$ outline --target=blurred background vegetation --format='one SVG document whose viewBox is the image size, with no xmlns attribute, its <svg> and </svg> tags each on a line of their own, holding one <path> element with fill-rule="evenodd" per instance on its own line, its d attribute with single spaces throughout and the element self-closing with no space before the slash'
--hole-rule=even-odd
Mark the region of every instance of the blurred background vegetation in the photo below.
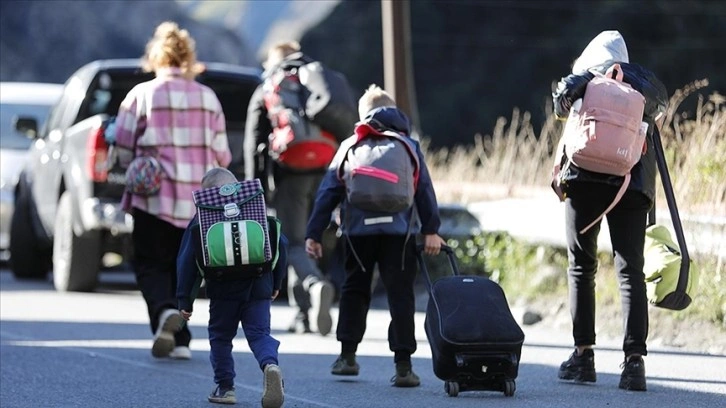
<svg viewBox="0 0 726 408">
<path fill-rule="evenodd" d="M 603 30 L 618 29 L 625 37 L 631 60 L 656 72 L 672 96 L 663 138 L 681 211 L 726 217 L 726 64 L 726 2 L 718 0 L 411 0 L 413 75 L 421 128 L 429 164 L 442 202 L 470 203 L 492 194 L 491 186 L 547 188 L 553 149 L 563 126 L 552 117 L 550 95 L 554 83 L 569 72 L 572 63 L 591 38 Z M 228 1 L 206 0 L 103 0 L 0 0 L 0 81 L 64 82 L 77 67 L 97 58 L 139 58 L 155 26 L 165 20 L 175 20 L 195 37 L 200 60 L 259 66 L 266 47 L 277 41 L 298 39 L 306 53 L 345 73 L 358 95 L 369 83 L 383 84 L 381 5 L 379 0 L 254 0 Z M 529 245 L 500 232 L 488 232 L 469 240 L 453 241 L 463 272 L 488 275 L 500 282 L 512 298 L 534 298 L 548 292 L 564 299 L 566 258 L 562 250 Z M 725 327 L 726 290 L 723 259 L 703 256 L 696 260 L 702 269 L 700 294 L 681 319 L 695 314 Z M 599 295 L 606 302 L 617 303 L 616 281 L 608 255 L 604 254 L 598 279 Z M 658 201 L 665 204 L 661 190 Z"/>
<path fill-rule="evenodd" d="M 710 84 L 702 92 L 726 91 L 726 1 L 686 0 L 413 0 L 411 6 L 413 72 L 422 131 L 434 147 L 474 144 L 475 134 L 490 134 L 500 117 L 510 117 L 514 108 L 527 112 L 537 135 L 551 113 L 547 106 L 553 82 L 569 72 L 570 65 L 591 38 L 604 29 L 617 29 L 625 36 L 631 59 L 655 71 L 671 93 L 695 80 L 708 79 Z M 358 94 L 371 82 L 383 84 L 381 8 L 379 0 L 332 1 L 318 0 L 221 1 L 211 0 L 98 1 L 78 0 L 3 0 L 0 6 L 0 80 L 62 82 L 82 64 L 98 58 L 139 57 L 154 27 L 163 20 L 176 20 L 196 38 L 201 59 L 259 66 L 260 56 L 271 42 L 292 38 L 301 40 L 304 52 L 347 74 Z M 683 101 L 683 108 L 695 113 L 696 97 Z"/>
</svg>

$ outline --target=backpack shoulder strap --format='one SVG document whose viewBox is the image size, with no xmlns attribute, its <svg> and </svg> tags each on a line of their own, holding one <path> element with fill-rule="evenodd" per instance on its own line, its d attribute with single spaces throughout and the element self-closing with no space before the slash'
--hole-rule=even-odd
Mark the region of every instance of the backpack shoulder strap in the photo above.
<svg viewBox="0 0 726 408">
<path fill-rule="evenodd" d="M 625 177 L 623 183 L 620 188 L 611 204 L 592 222 L 581 230 L 580 229 L 580 234 L 583 234 L 593 226 L 599 221 L 614 208 L 617 203 L 621 200 L 626 191 L 631 179 L 631 173 L 628 173 Z"/>
<path fill-rule="evenodd" d="M 347 150 L 343 156 L 337 170 L 338 178 L 342 180 L 344 171 L 344 163 L 347 161 L 348 151 L 354 147 L 361 141 L 371 136 L 382 136 L 397 140 L 401 143 L 409 154 L 414 164 L 414 186 L 417 186 L 420 170 L 420 163 L 418 155 L 413 146 L 406 138 L 406 137 L 397 132 L 390 130 L 378 131 L 371 126 L 364 123 L 356 126 L 355 131 L 357 139 Z"/>
<path fill-rule="evenodd" d="M 269 238 L 272 254 L 272 259 L 270 262 L 271 266 L 271 270 L 274 270 L 278 260 L 279 256 L 279 248 L 281 229 L 281 223 L 279 219 L 275 217 L 271 216 L 267 216 L 269 236 Z"/>
</svg>

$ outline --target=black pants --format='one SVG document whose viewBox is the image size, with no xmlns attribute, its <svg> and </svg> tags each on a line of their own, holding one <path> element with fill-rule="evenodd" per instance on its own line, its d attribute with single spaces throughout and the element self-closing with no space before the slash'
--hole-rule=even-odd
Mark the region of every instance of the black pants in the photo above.
<svg viewBox="0 0 726 408">
<path fill-rule="evenodd" d="M 594 220 L 611 203 L 617 192 L 617 187 L 600 183 L 582 182 L 572 182 L 567 191 L 566 208 L 566 229 L 569 264 L 569 289 L 570 307 L 573 323 L 573 334 L 575 345 L 595 345 L 595 274 L 598 268 L 597 255 L 597 237 L 600 231 L 600 222 L 584 234 L 578 232 Z M 647 355 L 646 341 L 648 330 L 648 305 L 643 271 L 644 259 L 644 244 L 647 215 L 652 203 L 645 195 L 636 191 L 627 191 L 622 199 L 606 217 L 608 223 L 613 250 L 615 267 L 619 281 L 623 318 L 624 336 L 623 349 L 626 356 L 633 354 Z"/>
<path fill-rule="evenodd" d="M 177 276 L 176 261 L 184 230 L 143 211 L 133 208 L 134 221 L 133 240 L 135 254 L 134 267 L 137 283 L 146 301 L 152 333 L 156 332 L 159 322 L 159 316 L 164 309 L 178 309 L 176 296 Z M 189 346 L 191 335 L 186 325 L 181 331 L 175 334 L 176 346 Z"/>
<path fill-rule="evenodd" d="M 297 306 L 301 312 L 306 314 L 311 307 L 309 293 L 310 285 L 323 280 L 323 276 L 316 262 L 308 256 L 305 250 L 305 236 L 307 223 L 314 201 L 316 192 L 322 178 L 321 174 L 298 174 L 290 173 L 280 177 L 274 197 L 274 205 L 282 226 L 282 231 L 287 237 L 289 242 L 288 251 L 288 298 L 291 304 Z"/>
<path fill-rule="evenodd" d="M 346 249 L 345 262 L 346 275 L 339 304 L 339 314 L 336 339 L 342 343 L 344 350 L 351 345 L 355 349 L 362 339 L 366 329 L 366 320 L 371 300 L 371 289 L 374 266 L 378 265 L 380 278 L 386 290 L 391 318 L 388 331 L 389 349 L 394 352 L 396 361 L 409 360 L 411 355 L 416 351 L 415 328 L 414 318 L 415 310 L 414 284 L 417 272 L 414 237 L 410 237 L 406 243 L 406 236 L 380 235 L 351 237 Z M 361 263 L 359 263 L 350 247 L 351 243 Z"/>
</svg>

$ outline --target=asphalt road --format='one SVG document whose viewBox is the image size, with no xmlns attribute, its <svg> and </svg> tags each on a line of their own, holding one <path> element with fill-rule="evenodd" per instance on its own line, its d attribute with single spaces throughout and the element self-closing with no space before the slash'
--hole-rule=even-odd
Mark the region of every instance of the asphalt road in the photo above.
<svg viewBox="0 0 726 408">
<path fill-rule="evenodd" d="M 153 359 L 150 354 L 151 337 L 143 301 L 129 273 L 104 274 L 99 292 L 89 294 L 61 294 L 54 292 L 50 282 L 17 282 L 4 268 L 0 273 L 0 407 L 209 407 L 206 397 L 213 387 L 205 325 L 207 320 L 206 301 L 199 300 L 191 323 L 193 359 L 185 362 Z M 389 380 L 393 373 L 392 355 L 386 341 L 388 312 L 380 309 L 370 311 L 366 336 L 359 349 L 360 377 L 343 378 L 330 375 L 329 370 L 340 348 L 333 335 L 292 335 L 284 330 L 295 312 L 283 302 L 276 302 L 272 314 L 273 335 L 281 341 L 280 358 L 286 385 L 286 407 L 493 407 L 562 407 L 566 408 L 601 407 L 726 407 L 726 356 L 713 356 L 666 349 L 654 349 L 646 359 L 648 391 L 643 393 L 621 391 L 617 387 L 622 357 L 617 339 L 602 339 L 596 351 L 597 384 L 577 385 L 556 380 L 557 366 L 571 351 L 569 334 L 536 325 L 524 327 L 526 337 L 515 396 L 509 399 L 499 392 L 463 392 L 456 398 L 447 397 L 442 382 L 434 376 L 423 326 L 423 313 L 417 313 L 418 352 L 414 355 L 414 369 L 422 377 L 422 386 L 414 389 L 391 388 Z M 259 407 L 262 377 L 240 331 L 235 344 L 237 407 Z"/>
</svg>

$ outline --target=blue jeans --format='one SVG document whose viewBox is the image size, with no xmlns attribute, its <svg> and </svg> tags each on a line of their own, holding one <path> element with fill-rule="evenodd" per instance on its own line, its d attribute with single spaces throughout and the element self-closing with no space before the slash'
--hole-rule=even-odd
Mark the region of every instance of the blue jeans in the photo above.
<svg viewBox="0 0 726 408">
<path fill-rule="evenodd" d="M 208 328 L 211 351 L 210 360 L 214 373 L 214 382 L 220 386 L 229 387 L 233 386 L 235 377 L 234 362 L 232 355 L 232 341 L 236 335 L 238 327 L 241 322 L 249 346 L 261 369 L 268 364 L 278 364 L 278 348 L 280 343 L 270 335 L 270 313 L 271 299 L 252 299 L 248 301 L 221 299 L 210 299 L 210 318 Z"/>
</svg>

